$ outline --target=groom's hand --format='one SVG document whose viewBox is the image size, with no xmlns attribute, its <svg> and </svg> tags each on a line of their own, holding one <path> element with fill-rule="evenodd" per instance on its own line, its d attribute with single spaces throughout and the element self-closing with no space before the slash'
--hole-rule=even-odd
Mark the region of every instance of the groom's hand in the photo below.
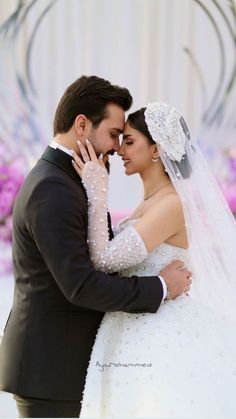
<svg viewBox="0 0 236 419">
<path fill-rule="evenodd" d="M 183 262 L 179 261 L 175 261 L 165 267 L 160 273 L 164 280 L 167 286 L 168 292 L 167 299 L 174 299 L 179 296 L 185 292 L 186 293 L 189 291 L 191 283 L 191 273 L 185 266 Z"/>
</svg>

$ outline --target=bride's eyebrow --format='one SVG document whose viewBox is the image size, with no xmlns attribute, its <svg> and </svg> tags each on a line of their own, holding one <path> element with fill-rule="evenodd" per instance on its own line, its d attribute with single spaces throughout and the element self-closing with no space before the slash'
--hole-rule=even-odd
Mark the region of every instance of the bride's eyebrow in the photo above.
<svg viewBox="0 0 236 419">
<path fill-rule="evenodd" d="M 129 134 L 124 134 L 123 137 L 123 139 L 126 139 L 131 137 L 131 135 Z"/>
</svg>

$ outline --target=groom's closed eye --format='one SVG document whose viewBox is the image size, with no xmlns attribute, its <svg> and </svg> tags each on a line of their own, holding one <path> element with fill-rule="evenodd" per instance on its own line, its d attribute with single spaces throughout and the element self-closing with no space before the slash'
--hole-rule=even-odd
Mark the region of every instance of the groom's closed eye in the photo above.
<svg viewBox="0 0 236 419">
<path fill-rule="evenodd" d="M 115 138 L 119 139 L 119 135 L 121 134 L 114 133 L 110 133 L 110 136 L 114 139 Z"/>
<path fill-rule="evenodd" d="M 119 137 L 123 132 L 121 129 L 115 128 L 114 129 L 110 131 L 110 134 L 112 138 L 116 138 L 119 139 Z"/>
</svg>

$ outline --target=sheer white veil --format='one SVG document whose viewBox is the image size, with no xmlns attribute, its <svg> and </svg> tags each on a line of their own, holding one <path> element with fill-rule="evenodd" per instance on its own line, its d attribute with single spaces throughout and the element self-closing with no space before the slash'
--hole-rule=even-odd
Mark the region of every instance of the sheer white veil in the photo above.
<svg viewBox="0 0 236 419">
<path fill-rule="evenodd" d="M 210 169 L 197 143 L 192 140 L 187 126 L 179 111 L 163 102 L 149 103 L 145 111 L 145 120 L 150 133 L 153 139 L 157 144 L 163 164 L 181 200 L 184 213 L 189 244 L 189 256 L 190 264 L 193 274 L 193 281 L 190 295 L 201 303 L 211 307 L 221 315 L 226 316 L 235 322 L 236 318 L 236 222 Z"/>
</svg>

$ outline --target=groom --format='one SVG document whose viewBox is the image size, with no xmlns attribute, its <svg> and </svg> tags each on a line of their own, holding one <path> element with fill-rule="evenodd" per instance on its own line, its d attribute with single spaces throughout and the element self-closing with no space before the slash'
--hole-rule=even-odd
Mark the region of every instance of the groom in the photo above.
<svg viewBox="0 0 236 419">
<path fill-rule="evenodd" d="M 76 140 L 89 138 L 98 154 L 108 156 L 119 150 L 119 136 L 123 130 L 125 119 L 125 112 L 130 108 L 132 101 L 129 91 L 95 76 L 88 77 L 82 76 L 66 89 L 57 109 L 54 122 L 54 139 L 27 177 L 16 201 L 14 209 L 13 254 L 15 285 L 13 306 L 6 326 L 0 350 L 0 389 L 14 394 L 20 417 L 78 417 L 89 359 L 96 334 L 105 312 L 122 311 L 133 313 L 148 312 L 153 313 L 157 311 L 168 289 L 168 298 L 174 298 L 188 289 L 190 282 L 190 271 L 180 269 L 183 264 L 177 260 L 161 272 L 161 277 L 140 277 L 124 278 L 95 271 L 89 257 L 87 241 L 87 201 L 84 188 L 72 165 L 71 149 L 78 151 Z"/>
</svg>

